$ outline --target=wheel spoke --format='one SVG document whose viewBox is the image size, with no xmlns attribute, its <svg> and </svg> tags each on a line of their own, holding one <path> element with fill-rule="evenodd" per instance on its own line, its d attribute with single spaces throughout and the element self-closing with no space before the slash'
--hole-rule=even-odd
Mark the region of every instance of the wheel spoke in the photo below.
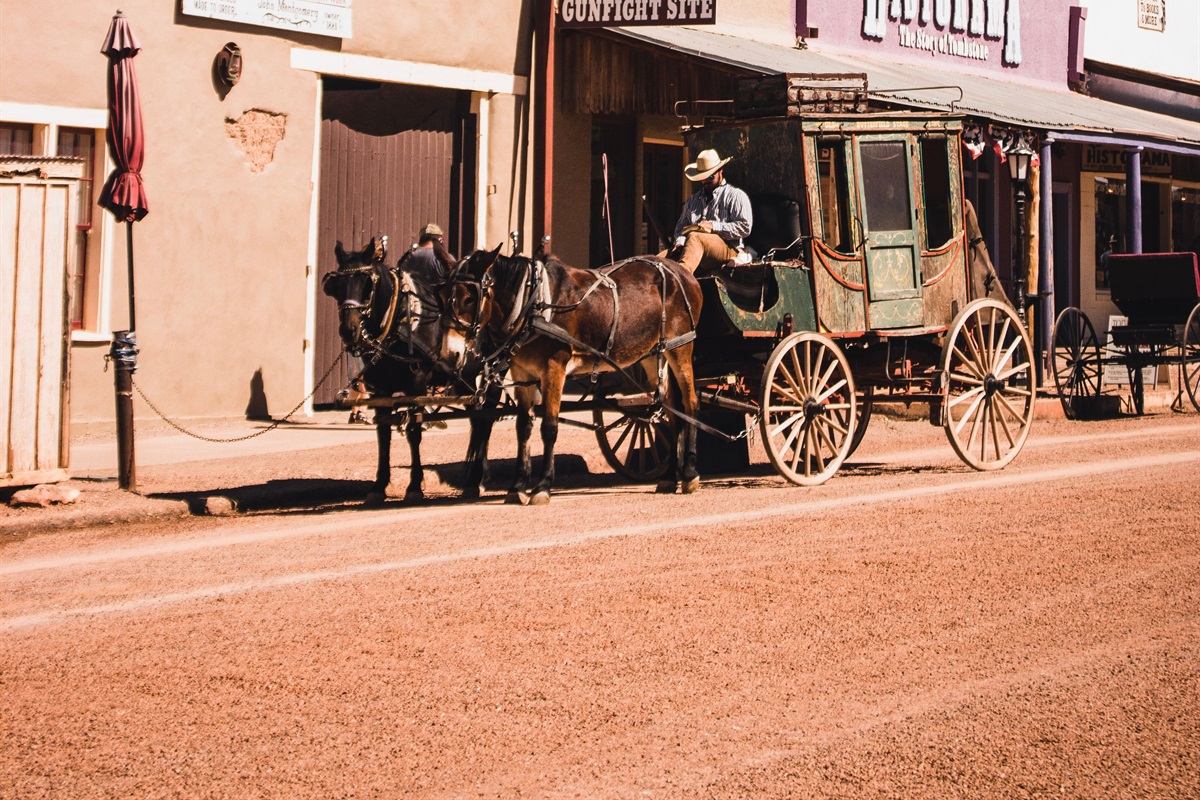
<svg viewBox="0 0 1200 800">
<path fill-rule="evenodd" d="M 947 408 L 952 408 L 958 405 L 964 401 L 977 396 L 983 396 L 984 390 L 981 383 L 978 387 L 971 390 L 955 396 L 946 402 Z"/>
</svg>

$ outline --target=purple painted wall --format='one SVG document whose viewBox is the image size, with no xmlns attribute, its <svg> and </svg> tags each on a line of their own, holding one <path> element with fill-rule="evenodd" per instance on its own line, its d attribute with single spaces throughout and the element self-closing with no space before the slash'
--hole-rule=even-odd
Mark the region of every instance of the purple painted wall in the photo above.
<svg viewBox="0 0 1200 800">
<path fill-rule="evenodd" d="M 1070 8 L 1079 4 L 1074 0 L 838 0 L 797 0 L 797 35 L 807 38 L 812 47 L 861 52 L 898 61 L 934 64 L 938 67 L 973 72 L 993 72 L 1011 79 L 1051 84 L 1065 89 L 1070 62 Z"/>
</svg>

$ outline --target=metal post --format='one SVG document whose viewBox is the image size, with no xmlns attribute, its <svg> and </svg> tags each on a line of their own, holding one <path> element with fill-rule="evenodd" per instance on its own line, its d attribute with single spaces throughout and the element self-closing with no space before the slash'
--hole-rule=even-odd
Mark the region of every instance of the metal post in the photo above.
<svg viewBox="0 0 1200 800">
<path fill-rule="evenodd" d="M 1128 253 L 1139 254 L 1143 252 L 1141 161 L 1141 152 L 1143 148 L 1139 146 L 1130 148 L 1126 175 L 1127 181 L 1127 235 L 1126 248 Z"/>
<path fill-rule="evenodd" d="M 533 235 L 536 240 L 552 233 L 554 156 L 553 152 L 554 138 L 555 52 L 556 27 L 555 12 L 558 3 L 549 0 L 541 0 L 535 5 L 534 40 L 534 52 L 535 66 L 533 124 L 534 130 L 530 138 L 533 146 L 534 176 L 533 211 L 534 216 Z"/>
<path fill-rule="evenodd" d="M 1052 137 L 1042 140 L 1040 156 L 1040 189 L 1039 250 L 1038 323 L 1037 337 L 1039 377 L 1039 385 L 1044 385 L 1041 373 L 1053 346 L 1050 337 L 1055 317 L 1054 274 L 1058 267 L 1054 262 L 1054 247 L 1053 204 L 1054 200 L 1052 166 Z"/>
<path fill-rule="evenodd" d="M 120 489 L 137 491 L 134 448 L 133 406 L 132 399 L 133 389 L 132 376 L 136 368 L 137 349 L 135 331 L 115 331 L 109 355 L 114 368 L 114 377 L 116 397 L 116 417 L 118 452 L 118 474 Z"/>
<path fill-rule="evenodd" d="M 1026 324 L 1027 280 L 1025 258 L 1025 226 L 1026 204 L 1026 180 L 1015 181 L 1015 200 L 1017 240 L 1015 249 L 1014 270 L 1014 277 L 1017 311 L 1022 324 Z"/>
</svg>

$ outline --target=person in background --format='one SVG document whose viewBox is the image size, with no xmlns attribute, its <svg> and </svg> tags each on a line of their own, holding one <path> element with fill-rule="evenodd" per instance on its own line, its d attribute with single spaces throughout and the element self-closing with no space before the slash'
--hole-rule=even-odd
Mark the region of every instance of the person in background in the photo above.
<svg viewBox="0 0 1200 800">
<path fill-rule="evenodd" d="M 751 232 L 753 221 L 750 200 L 746 193 L 725 181 L 722 169 L 732 158 L 721 158 L 716 150 L 708 149 L 699 153 L 695 162 L 687 165 L 684 171 L 688 180 L 700 184 L 700 188 L 686 202 L 674 233 L 674 245 L 682 250 L 677 260 L 691 273 L 702 267 L 709 269 L 736 260 L 744 248 L 744 238 Z"/>
<path fill-rule="evenodd" d="M 417 275 L 428 284 L 439 284 L 444 282 L 458 260 L 446 250 L 444 232 L 436 223 L 428 223 L 420 230 L 417 242 L 401 262 L 403 270 Z"/>
</svg>

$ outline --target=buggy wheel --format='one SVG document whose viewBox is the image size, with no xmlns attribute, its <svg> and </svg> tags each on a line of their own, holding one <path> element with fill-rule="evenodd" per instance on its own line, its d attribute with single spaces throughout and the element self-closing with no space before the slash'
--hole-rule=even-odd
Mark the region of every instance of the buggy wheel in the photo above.
<svg viewBox="0 0 1200 800">
<path fill-rule="evenodd" d="M 1056 388 L 1065 414 L 1068 419 L 1078 419 L 1093 412 L 1100 391 L 1101 371 L 1101 352 L 1094 328 L 1085 313 L 1073 306 L 1062 311 L 1055 322 L 1052 333 L 1052 369 Z"/>
<path fill-rule="evenodd" d="M 1014 459 L 1025 442 L 1034 418 L 1035 382 L 1031 344 L 1022 324 L 1010 307 L 995 300 L 983 299 L 969 304 L 953 322 L 943 350 L 941 365 L 946 395 L 943 404 L 943 426 L 954 450 L 965 463 L 978 470 L 993 470 L 1002 468 Z"/>
<path fill-rule="evenodd" d="M 612 398 L 600 398 L 597 406 L 593 408 L 593 419 L 598 444 L 607 463 L 616 473 L 629 480 L 641 483 L 653 483 L 666 474 L 670 464 L 674 438 L 670 425 L 665 419 L 654 419 L 649 404 L 619 404 Z"/>
<path fill-rule="evenodd" d="M 873 412 L 874 387 L 868 386 L 858 390 L 856 398 L 856 419 L 850 447 L 847 453 L 847 458 L 855 452 L 862 441 Z"/>
<path fill-rule="evenodd" d="M 763 444 L 773 465 L 786 480 L 799 485 L 819 485 L 829 479 L 838 469 L 851 450 L 854 435 L 856 402 L 853 381 L 845 355 L 833 341 L 817 333 L 803 332 L 786 337 L 773 351 L 766 364 L 761 390 L 759 423 Z"/>
<path fill-rule="evenodd" d="M 1194 408 L 1200 413 L 1200 303 L 1189 314 L 1185 328 L 1183 340 L 1182 375 L 1184 386 Z"/>
</svg>

